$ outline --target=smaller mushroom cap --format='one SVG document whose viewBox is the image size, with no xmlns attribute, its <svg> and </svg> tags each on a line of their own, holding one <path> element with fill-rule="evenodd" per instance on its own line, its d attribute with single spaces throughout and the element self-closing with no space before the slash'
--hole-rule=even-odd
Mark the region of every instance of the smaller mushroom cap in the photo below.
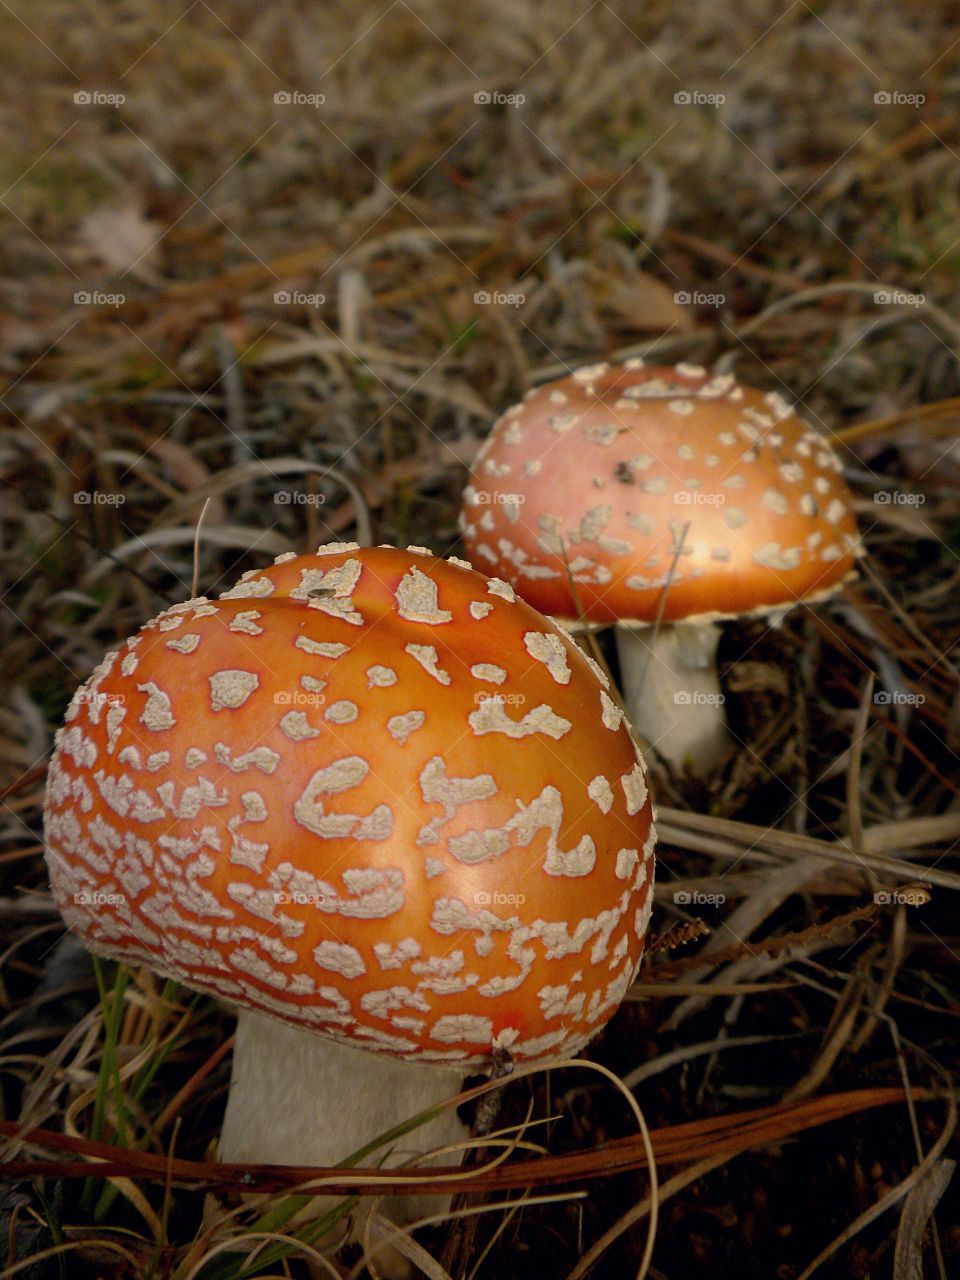
<svg viewBox="0 0 960 1280">
<path fill-rule="evenodd" d="M 502 416 L 478 454 L 460 515 L 466 550 L 471 562 L 512 582 L 524 598 L 548 615 L 597 623 L 652 621 L 663 604 L 663 621 L 725 617 L 776 610 L 830 595 L 852 574 L 860 548 L 851 495 L 841 475 L 841 463 L 825 438 L 802 420 L 778 393 L 766 394 L 695 366 L 645 367 L 640 360 L 618 366 L 599 364 L 535 389 Z"/>
</svg>

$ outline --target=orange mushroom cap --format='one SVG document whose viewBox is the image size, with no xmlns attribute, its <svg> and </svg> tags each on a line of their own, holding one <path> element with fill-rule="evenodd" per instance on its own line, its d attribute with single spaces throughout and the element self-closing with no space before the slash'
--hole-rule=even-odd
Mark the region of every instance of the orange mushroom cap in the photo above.
<svg viewBox="0 0 960 1280">
<path fill-rule="evenodd" d="M 160 971 L 190 986 L 348 1043 L 410 1060 L 486 1065 L 497 1047 L 530 1062 L 578 1051 L 611 1016 L 636 974 L 651 906 L 654 832 L 641 761 L 599 669 L 552 623 L 518 599 L 509 585 L 423 551 L 336 544 L 247 574 L 215 603 L 200 598 L 169 608 L 104 660 L 71 701 L 50 768 L 45 809 L 47 859 L 53 893 L 65 919 L 95 952 Z"/>
<path fill-rule="evenodd" d="M 840 473 L 841 465 L 826 439 L 802 420 L 778 393 L 765 394 L 737 383 L 732 375 L 711 375 L 697 366 L 645 367 L 642 361 L 594 365 L 534 390 L 501 417 L 478 454 L 460 515 L 467 553 L 474 564 L 515 584 L 524 598 L 548 615 L 600 623 L 653 621 L 668 585 L 663 621 L 733 616 L 776 609 L 829 595 L 851 574 L 860 551 L 851 495 Z"/>
</svg>

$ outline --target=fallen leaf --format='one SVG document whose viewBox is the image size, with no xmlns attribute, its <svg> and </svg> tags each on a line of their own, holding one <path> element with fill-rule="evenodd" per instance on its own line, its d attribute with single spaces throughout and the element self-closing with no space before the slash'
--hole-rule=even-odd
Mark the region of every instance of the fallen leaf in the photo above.
<svg viewBox="0 0 960 1280">
<path fill-rule="evenodd" d="M 149 264 L 155 259 L 164 231 L 162 225 L 146 217 L 138 201 L 130 200 L 122 204 L 104 205 L 90 213 L 82 222 L 77 233 L 77 240 L 82 251 L 117 275 L 128 273 L 142 281 L 157 284 L 157 278 Z"/>
</svg>

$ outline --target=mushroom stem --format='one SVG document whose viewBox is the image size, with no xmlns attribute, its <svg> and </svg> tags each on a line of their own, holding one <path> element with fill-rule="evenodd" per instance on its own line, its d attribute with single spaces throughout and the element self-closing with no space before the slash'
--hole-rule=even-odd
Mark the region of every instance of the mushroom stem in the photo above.
<svg viewBox="0 0 960 1280">
<path fill-rule="evenodd" d="M 714 624 L 678 624 L 639 628 L 618 624 L 615 631 L 624 700 L 629 718 L 638 734 L 677 769 L 685 768 L 698 778 L 707 774 L 721 760 L 730 743 L 723 707 L 724 697 L 720 689 L 716 662 L 719 628 Z"/>
<path fill-rule="evenodd" d="M 229 1094 L 219 1147 L 220 1159 L 229 1162 L 272 1163 L 311 1166 L 333 1166 L 379 1135 L 461 1091 L 464 1073 L 447 1068 L 405 1062 L 339 1044 L 333 1040 L 243 1008 L 239 1010 Z M 453 1108 L 392 1143 L 394 1166 L 415 1151 L 426 1151 L 463 1141 L 470 1133 Z M 450 1197 L 408 1196 L 380 1201 L 377 1210 L 398 1223 L 444 1210 Z M 460 1163 L 460 1151 L 435 1163 Z"/>
</svg>

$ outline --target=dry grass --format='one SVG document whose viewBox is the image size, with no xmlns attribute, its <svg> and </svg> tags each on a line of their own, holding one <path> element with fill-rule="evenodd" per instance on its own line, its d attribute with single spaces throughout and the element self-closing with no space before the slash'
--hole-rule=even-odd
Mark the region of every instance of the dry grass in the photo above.
<svg viewBox="0 0 960 1280">
<path fill-rule="evenodd" d="M 811 1108 L 819 1123 L 794 1140 L 786 1110 L 737 1151 L 691 1130 L 682 1171 L 665 1167 L 651 1276 L 805 1276 L 823 1249 L 817 1276 L 950 1276 L 960 1264 L 946 1157 L 957 1056 L 958 667 L 960 550 L 957 316 L 960 178 L 954 5 L 667 4 L 487 2 L 468 12 L 441 3 L 96 5 L 37 2 L 6 9 L 2 141 L 2 478 L 0 808 L 0 1067 L 4 1118 L 147 1155 L 203 1162 L 220 1123 L 228 1063 L 229 1016 L 143 974 L 95 979 L 49 902 L 39 842 L 44 760 L 70 694 L 112 643 L 191 590 L 194 525 L 208 496 L 198 580 L 210 595 L 268 556 L 346 535 L 456 550 L 456 509 L 469 462 L 493 416 L 533 383 L 598 357 L 696 358 L 800 399 L 808 416 L 841 441 L 869 555 L 859 582 L 826 608 L 795 611 L 778 632 L 753 623 L 728 629 L 722 656 L 737 753 L 706 787 L 654 771 L 663 810 L 658 898 L 660 931 L 701 915 L 713 933 L 689 951 L 661 949 L 593 1055 L 635 1089 L 658 1146 L 662 1131 L 782 1104 Z M 648 1184 L 640 1161 L 613 1176 L 602 1144 L 637 1133 L 630 1111 L 612 1084 L 571 1072 L 533 1075 L 507 1089 L 503 1119 L 543 1151 L 587 1154 L 606 1181 L 572 1181 L 553 1198 L 494 1182 L 467 1261 L 463 1230 L 426 1229 L 416 1239 L 464 1275 L 624 1275 L 641 1265 Z M 11 1178 L 0 1190 L 0 1274 L 185 1276 L 210 1245 L 249 1231 L 257 1213 L 242 1208 L 204 1237 L 193 1180 L 139 1167 L 137 1179 Z M 839 1109 L 829 1099 L 857 1089 L 901 1089 L 884 1111 Z M 926 906 L 907 905 L 893 893 L 918 879 L 929 888 Z M 6 1159 L 51 1159 L 49 1146 L 11 1144 Z M 302 1261 L 262 1261 L 257 1274 L 304 1274 Z M 275 93 L 324 94 L 322 106 L 274 103 Z M 524 96 L 522 105 L 475 103 L 478 91 Z M 74 93 L 125 95 L 122 105 L 75 103 Z M 725 96 L 721 106 L 675 103 L 680 93 Z M 522 304 L 476 302 L 479 293 L 522 294 Z M 687 910 L 677 893 L 723 895 Z M 877 93 L 924 96 L 924 102 L 874 102 Z M 910 295 L 897 306 L 876 303 L 878 289 Z M 79 291 L 124 298 L 75 305 Z M 724 297 L 683 306 L 677 292 Z M 924 501 L 875 503 L 892 490 Z M 278 504 L 280 490 L 317 501 Z"/>
</svg>

